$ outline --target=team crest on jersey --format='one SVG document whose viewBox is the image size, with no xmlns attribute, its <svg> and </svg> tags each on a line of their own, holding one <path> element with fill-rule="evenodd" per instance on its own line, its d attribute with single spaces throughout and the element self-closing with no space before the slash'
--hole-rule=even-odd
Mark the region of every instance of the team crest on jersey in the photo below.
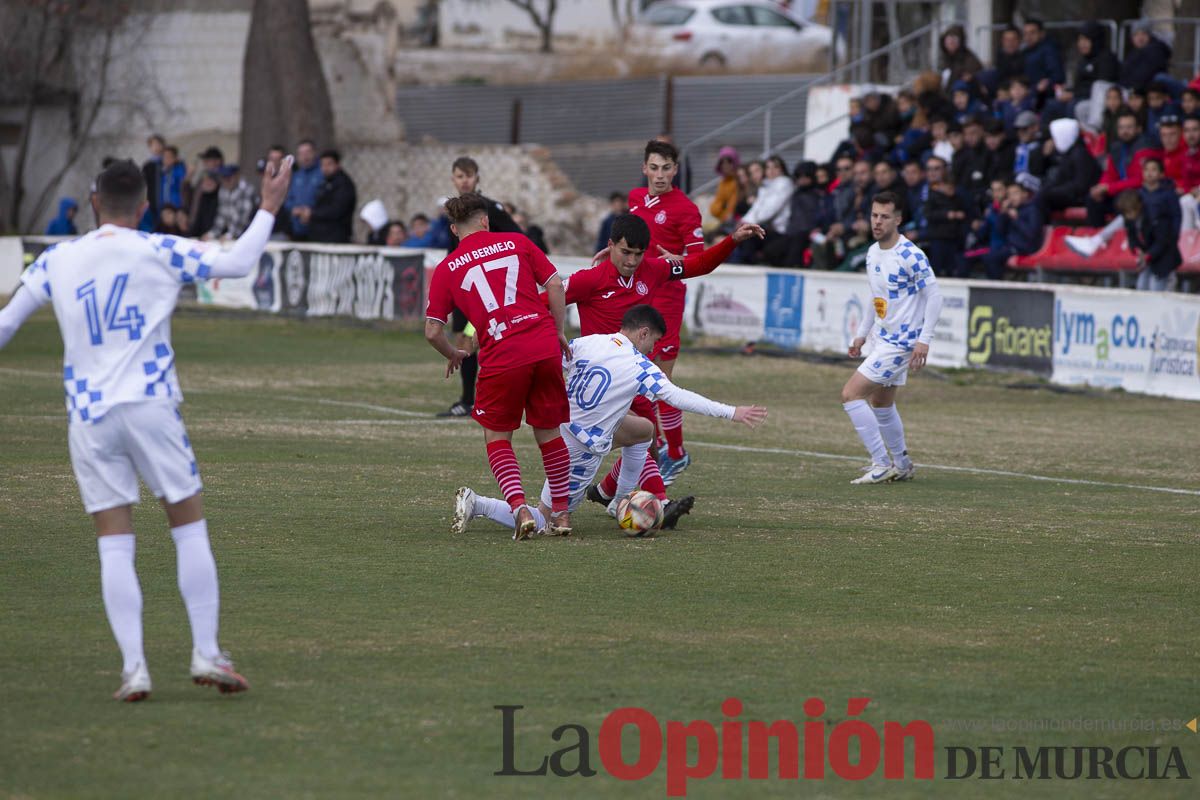
<svg viewBox="0 0 1200 800">
<path fill-rule="evenodd" d="M 878 317 L 882 319 L 886 317 L 887 311 L 887 303 L 886 299 L 879 297 L 874 297 L 873 302 L 874 308 Z"/>
<path fill-rule="evenodd" d="M 643 295 L 648 294 L 648 287 L 643 281 L 637 281 L 635 288 L 638 294 Z"/>
<path fill-rule="evenodd" d="M 654 220 L 657 224 L 661 225 L 665 223 L 667 219 L 667 215 L 665 211 L 660 211 L 655 215 Z"/>
</svg>

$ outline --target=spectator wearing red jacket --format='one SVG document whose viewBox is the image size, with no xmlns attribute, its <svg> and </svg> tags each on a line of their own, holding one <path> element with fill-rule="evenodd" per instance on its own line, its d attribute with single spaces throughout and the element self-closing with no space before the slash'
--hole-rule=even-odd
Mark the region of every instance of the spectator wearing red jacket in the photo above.
<svg viewBox="0 0 1200 800">
<path fill-rule="evenodd" d="M 1163 160 L 1166 177 L 1173 181 L 1178 192 L 1182 193 L 1186 191 L 1181 186 L 1183 176 L 1184 160 L 1187 148 L 1182 139 L 1181 121 L 1179 117 L 1174 115 L 1163 116 L 1159 123 L 1160 137 L 1162 146 L 1160 154 Z"/>
<path fill-rule="evenodd" d="M 1105 169 L 1099 183 L 1092 187 L 1086 202 L 1089 226 L 1100 227 L 1105 224 L 1106 217 L 1114 212 L 1113 200 L 1120 192 L 1142 188 L 1142 161 L 1157 152 L 1148 146 L 1142 138 L 1142 129 L 1135 114 L 1125 110 L 1117 119 L 1117 141 L 1109 147 Z"/>
<path fill-rule="evenodd" d="M 1177 189 L 1182 191 L 1180 202 L 1182 218 L 1181 230 L 1200 229 L 1200 212 L 1198 212 L 1198 200 L 1200 200 L 1200 116 L 1189 116 L 1184 119 L 1182 129 L 1184 153 L 1182 159 L 1182 175 L 1176 181 Z"/>
</svg>

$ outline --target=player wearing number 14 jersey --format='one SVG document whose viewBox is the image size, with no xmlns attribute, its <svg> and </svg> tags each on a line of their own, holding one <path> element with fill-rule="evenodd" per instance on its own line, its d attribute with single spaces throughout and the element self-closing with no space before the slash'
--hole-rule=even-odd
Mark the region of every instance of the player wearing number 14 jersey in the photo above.
<svg viewBox="0 0 1200 800">
<path fill-rule="evenodd" d="M 169 326 L 181 285 L 201 279 L 244 276 L 257 266 L 287 191 L 292 165 L 290 156 L 277 168 L 268 166 L 262 182 L 262 208 L 229 252 L 180 237 L 140 233 L 136 226 L 146 208 L 146 187 L 140 169 L 130 161 L 116 162 L 99 175 L 93 204 L 101 225 L 98 230 L 45 251 L 22 275 L 22 285 L 0 314 L 0 348 L 39 306 L 52 302 L 64 344 L 64 385 L 69 418 L 68 437 L 71 460 L 86 511 L 93 516 L 101 565 L 101 589 L 107 616 L 124 660 L 122 683 L 114 698 L 130 702 L 147 698 L 152 688 L 143 648 L 142 597 L 134 564 L 135 548 L 131 508 L 139 499 L 138 474 L 164 505 L 177 553 L 178 583 L 189 617 L 193 641 L 191 676 L 198 685 L 216 685 L 224 694 L 249 688 L 217 644 L 219 587 L 203 511 L 199 470 L 177 405 L 182 402 Z"/>
<path fill-rule="evenodd" d="M 520 468 L 511 445 L 512 433 L 521 426 L 522 415 L 532 428 L 541 451 L 552 503 L 549 533 L 569 535 L 568 486 L 569 454 L 558 429 L 570 416 L 561 364 L 563 353 L 569 357 L 569 345 L 564 332 L 566 315 L 562 282 L 553 264 L 521 233 L 490 233 L 487 201 L 474 193 L 447 200 L 446 207 L 454 233 L 461 239 L 458 248 L 437 266 L 430 281 L 425 334 L 430 344 L 448 359 L 447 376 L 460 366 L 467 353 L 450 345 L 443 332 L 452 309 L 463 311 L 480 340 L 479 373 L 472 416 L 484 429 L 488 461 L 515 519 L 514 539 L 528 539 L 538 527 L 523 490 Z M 539 298 L 539 285 L 546 289 L 550 307 Z"/>
</svg>

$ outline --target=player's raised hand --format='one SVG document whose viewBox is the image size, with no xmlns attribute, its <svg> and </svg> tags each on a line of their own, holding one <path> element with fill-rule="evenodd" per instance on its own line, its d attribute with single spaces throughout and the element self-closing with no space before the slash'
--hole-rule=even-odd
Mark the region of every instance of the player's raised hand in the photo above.
<svg viewBox="0 0 1200 800">
<path fill-rule="evenodd" d="M 278 213 L 286 199 L 292 171 L 293 156 L 287 155 L 277 167 L 269 163 L 266 165 L 261 186 L 261 208 L 274 215 Z"/>
<path fill-rule="evenodd" d="M 761 406 L 753 405 L 751 406 L 737 406 L 734 413 L 733 420 L 744 424 L 751 428 L 755 428 L 766 419 L 768 413 L 766 408 Z"/>
<path fill-rule="evenodd" d="M 918 342 L 914 347 L 912 356 L 909 367 L 911 372 L 917 372 L 926 364 L 929 348 L 928 344 Z"/>
<path fill-rule="evenodd" d="M 593 256 L 592 262 L 592 266 L 598 265 L 608 257 L 611 249 L 610 247 L 606 247 L 598 252 Z"/>
<path fill-rule="evenodd" d="M 752 223 L 741 223 L 732 235 L 734 241 L 740 243 L 754 237 L 761 239 L 765 239 L 765 230 L 759 225 Z"/>
<path fill-rule="evenodd" d="M 455 348 L 453 356 L 448 359 L 446 374 L 447 379 L 460 367 L 463 360 L 469 357 L 470 353 L 465 350 Z"/>
<path fill-rule="evenodd" d="M 862 348 L 866 341 L 865 337 L 856 337 L 851 343 L 848 350 L 849 357 L 854 358 L 860 358 L 862 353 Z"/>
<path fill-rule="evenodd" d="M 661 245 L 656 245 L 659 252 L 659 256 L 664 259 L 671 261 L 683 261 L 685 257 L 679 254 L 673 254 Z"/>
</svg>

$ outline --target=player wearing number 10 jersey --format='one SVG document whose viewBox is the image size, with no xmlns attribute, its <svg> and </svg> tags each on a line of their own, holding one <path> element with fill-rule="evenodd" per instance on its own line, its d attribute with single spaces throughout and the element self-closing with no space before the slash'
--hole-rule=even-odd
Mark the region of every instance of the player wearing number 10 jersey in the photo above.
<svg viewBox="0 0 1200 800">
<path fill-rule="evenodd" d="M 515 518 L 514 539 L 528 539 L 537 527 L 523 491 L 520 469 L 510 442 L 523 417 L 533 429 L 540 448 L 553 502 L 549 533 L 569 535 L 568 489 L 569 454 L 559 432 L 559 425 L 569 420 L 569 409 L 561 365 L 562 354 L 569 356 L 569 345 L 564 332 L 566 316 L 562 282 L 553 264 L 521 233 L 490 233 L 487 201 L 474 193 L 447 200 L 446 207 L 454 233 L 460 238 L 460 246 L 437 266 L 430 281 L 425 335 L 430 344 L 448 359 L 447 376 L 460 366 L 467 353 L 452 346 L 442 332 L 453 308 L 464 312 L 480 341 L 479 367 L 473 418 L 484 428 L 488 461 Z M 550 308 L 539 298 L 539 285 L 547 290 Z"/>
<path fill-rule="evenodd" d="M 122 683 L 114 699 L 131 702 L 147 698 L 152 688 L 143 648 L 142 597 L 136 571 L 131 506 L 139 501 L 139 474 L 164 506 L 177 552 L 179 588 L 188 612 L 193 642 L 191 676 L 198 685 L 216 685 L 224 694 L 249 688 L 217 644 L 219 588 L 203 510 L 199 470 L 177 405 L 182 402 L 169 326 L 181 285 L 201 279 L 244 276 L 257 266 L 286 194 L 291 172 L 290 155 L 278 168 L 268 167 L 263 177 L 261 210 L 229 251 L 179 237 L 141 233 L 136 226 L 146 208 L 146 187 L 140 169 L 130 161 L 116 162 L 99 175 L 93 204 L 101 225 L 98 230 L 45 251 L 22 275 L 22 285 L 0 314 L 0 348 L 39 306 L 52 302 L 64 344 L 64 373 L 70 457 L 85 508 L 93 516 L 101 565 L 101 589 L 107 616 L 124 660 Z"/>
</svg>

